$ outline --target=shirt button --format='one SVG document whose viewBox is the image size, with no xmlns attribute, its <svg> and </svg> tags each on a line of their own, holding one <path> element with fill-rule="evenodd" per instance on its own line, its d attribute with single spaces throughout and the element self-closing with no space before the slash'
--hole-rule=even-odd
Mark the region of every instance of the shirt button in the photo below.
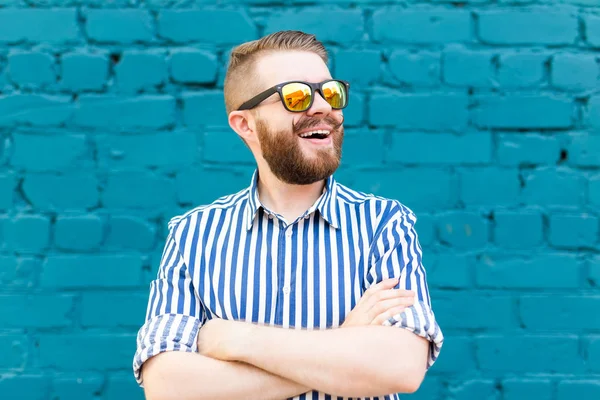
<svg viewBox="0 0 600 400">
<path fill-rule="evenodd" d="M 287 295 L 290 293 L 290 289 L 289 286 L 284 286 L 283 289 L 283 293 Z"/>
<path fill-rule="evenodd" d="M 268 214 L 268 218 L 271 219 L 273 219 L 273 215 L 272 214 Z"/>
<path fill-rule="evenodd" d="M 308 219 L 310 218 L 310 215 L 307 215 L 303 218 Z"/>
<path fill-rule="evenodd" d="M 288 230 L 286 233 L 286 236 L 289 238 L 292 236 L 293 232 L 292 230 Z"/>
</svg>

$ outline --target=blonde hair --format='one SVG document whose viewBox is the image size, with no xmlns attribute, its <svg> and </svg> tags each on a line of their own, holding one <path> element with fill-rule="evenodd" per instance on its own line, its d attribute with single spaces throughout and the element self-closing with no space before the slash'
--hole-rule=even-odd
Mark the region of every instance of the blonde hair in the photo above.
<svg viewBox="0 0 600 400">
<path fill-rule="evenodd" d="M 328 54 L 323 44 L 316 39 L 315 35 L 309 34 L 299 31 L 280 31 L 268 35 L 256 40 L 244 43 L 234 48 L 231 52 L 228 66 L 224 82 L 224 95 L 227 114 L 239 107 L 244 101 L 248 100 L 247 96 L 256 95 L 257 88 L 254 67 L 260 56 L 270 52 L 291 50 L 312 52 L 320 56 L 324 62 L 328 64 Z"/>
</svg>

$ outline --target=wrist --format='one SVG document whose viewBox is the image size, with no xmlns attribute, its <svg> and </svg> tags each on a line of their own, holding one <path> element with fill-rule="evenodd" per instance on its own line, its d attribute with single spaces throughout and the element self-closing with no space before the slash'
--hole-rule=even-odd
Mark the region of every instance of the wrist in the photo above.
<svg viewBox="0 0 600 400">
<path fill-rule="evenodd" d="M 230 343 L 228 354 L 231 361 L 239 361 L 248 363 L 251 357 L 254 345 L 254 339 L 257 335 L 256 332 L 259 328 L 258 326 L 252 323 L 243 322 L 239 322 L 234 342 Z"/>
</svg>

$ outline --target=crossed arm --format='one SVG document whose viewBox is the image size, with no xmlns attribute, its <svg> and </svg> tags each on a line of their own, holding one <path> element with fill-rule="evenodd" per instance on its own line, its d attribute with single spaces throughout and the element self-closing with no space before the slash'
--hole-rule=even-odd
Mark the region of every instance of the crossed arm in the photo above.
<svg viewBox="0 0 600 400">
<path fill-rule="evenodd" d="M 143 370 L 146 395 L 149 400 L 176 399 L 229 399 L 234 398 L 257 399 L 281 399 L 295 396 L 314 389 L 339 396 L 352 397 L 370 397 L 400 392 L 414 392 L 419 386 L 426 372 L 429 344 L 427 340 L 405 330 L 379 326 L 385 318 L 411 304 L 413 299 L 404 291 L 394 291 L 389 288 L 396 284 L 390 279 L 372 287 L 348 317 L 342 328 L 323 331 L 289 330 L 281 328 L 214 319 L 204 324 L 197 338 L 199 354 L 180 352 L 161 353 L 147 361 Z"/>
</svg>

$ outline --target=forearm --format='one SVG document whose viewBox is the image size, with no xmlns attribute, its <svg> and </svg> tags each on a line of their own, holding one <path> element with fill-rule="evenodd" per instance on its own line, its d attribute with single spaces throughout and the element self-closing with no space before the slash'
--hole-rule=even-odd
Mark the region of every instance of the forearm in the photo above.
<svg viewBox="0 0 600 400">
<path fill-rule="evenodd" d="M 149 359 L 145 364 L 142 371 L 145 392 L 147 400 L 167 400 L 171 399 L 184 400 L 200 400 L 204 399 L 219 400 L 228 400 L 236 398 L 263 400 L 268 399 L 279 400 L 301 394 L 311 390 L 295 382 L 272 374 L 251 365 L 235 362 L 217 360 L 194 353 L 174 352 L 166 352 Z"/>
<path fill-rule="evenodd" d="M 388 327 L 372 326 L 316 331 L 289 330 L 271 327 L 255 326 L 249 330 L 246 341 L 236 348 L 237 353 L 234 359 L 248 363 L 270 372 L 318 390 L 335 395 L 351 397 L 368 397 L 400 392 L 414 392 L 419 386 L 425 373 L 428 342 L 408 331 Z"/>
</svg>

